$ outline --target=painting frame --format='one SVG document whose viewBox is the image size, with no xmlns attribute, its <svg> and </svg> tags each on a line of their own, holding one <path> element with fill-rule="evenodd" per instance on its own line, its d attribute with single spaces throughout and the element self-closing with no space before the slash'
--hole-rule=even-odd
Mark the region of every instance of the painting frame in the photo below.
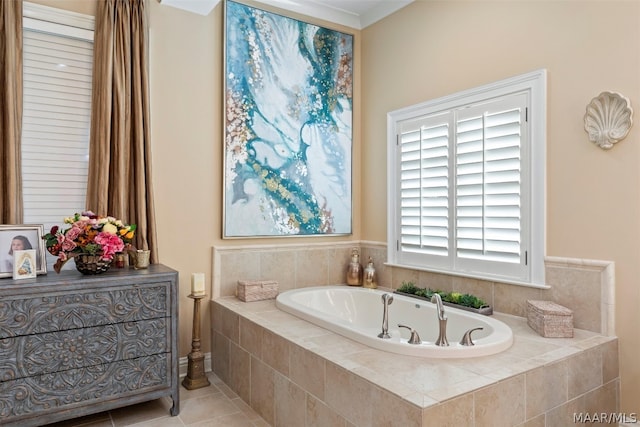
<svg viewBox="0 0 640 427">
<path fill-rule="evenodd" d="M 47 260 L 46 256 L 45 243 L 42 238 L 44 234 L 44 226 L 41 224 L 24 224 L 14 225 L 0 224 L 0 278 L 13 278 L 13 258 L 11 241 L 24 238 L 28 242 L 28 246 L 23 246 L 23 249 L 32 249 L 36 250 L 36 275 L 40 275 L 47 274 Z"/>
<path fill-rule="evenodd" d="M 247 238 L 334 236 L 353 234 L 353 91 L 354 35 L 232 0 L 224 0 L 223 80 L 223 182 L 222 239 Z"/>
</svg>

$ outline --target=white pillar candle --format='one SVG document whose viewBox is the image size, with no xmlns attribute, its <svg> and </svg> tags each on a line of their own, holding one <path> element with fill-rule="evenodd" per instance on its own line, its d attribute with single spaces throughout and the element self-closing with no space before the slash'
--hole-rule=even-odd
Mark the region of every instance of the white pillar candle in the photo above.
<svg viewBox="0 0 640 427">
<path fill-rule="evenodd" d="M 191 294 L 195 296 L 200 296 L 205 295 L 205 278 L 204 273 L 192 273 L 191 282 Z"/>
</svg>

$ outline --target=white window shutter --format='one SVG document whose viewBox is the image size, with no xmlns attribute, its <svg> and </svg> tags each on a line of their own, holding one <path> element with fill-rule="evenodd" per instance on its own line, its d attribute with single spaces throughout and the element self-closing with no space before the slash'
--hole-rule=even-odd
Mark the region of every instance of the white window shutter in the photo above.
<svg viewBox="0 0 640 427">
<path fill-rule="evenodd" d="M 63 218 L 85 209 L 89 144 L 93 49 L 93 31 L 29 17 L 39 15 L 73 24 L 79 16 L 58 10 L 49 14 L 46 7 L 25 3 L 23 62 L 23 87 L 24 97 L 22 143 L 22 166 L 24 209 L 24 223 L 45 224 L 45 233 L 54 224 L 60 225 Z M 87 19 L 82 17 L 81 26 L 87 27 Z"/>
<path fill-rule="evenodd" d="M 518 264 L 522 262 L 524 256 L 521 252 L 522 234 L 522 139 L 525 132 L 526 95 L 522 94 L 460 111 L 457 118 L 456 139 L 456 244 L 458 257 Z"/>
<path fill-rule="evenodd" d="M 400 163 L 399 180 L 400 190 L 400 248 L 408 259 L 425 257 L 434 258 L 432 262 L 443 265 L 447 264 L 450 253 L 450 233 L 451 217 L 449 212 L 450 206 L 450 179 L 449 175 L 450 165 L 449 144 L 451 123 L 449 114 L 437 114 L 401 123 L 398 134 Z"/>
</svg>

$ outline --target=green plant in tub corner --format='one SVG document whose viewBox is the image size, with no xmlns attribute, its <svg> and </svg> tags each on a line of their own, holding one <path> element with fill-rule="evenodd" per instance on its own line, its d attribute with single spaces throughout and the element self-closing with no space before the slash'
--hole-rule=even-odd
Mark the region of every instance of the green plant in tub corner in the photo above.
<svg viewBox="0 0 640 427">
<path fill-rule="evenodd" d="M 479 309 L 479 308 L 487 306 L 487 304 L 482 300 L 470 294 L 465 294 L 460 296 L 460 300 L 459 304 L 464 306 L 471 307 Z"/>
<path fill-rule="evenodd" d="M 448 293 L 441 290 L 434 290 L 430 288 L 421 288 L 417 286 L 412 282 L 402 282 L 402 284 L 396 291 L 400 293 L 410 294 L 430 300 L 433 295 L 437 293 L 439 294 L 444 302 L 477 309 L 488 307 L 485 301 L 471 294 L 464 294 L 457 292 Z"/>
<path fill-rule="evenodd" d="M 457 292 L 453 292 L 449 294 L 448 297 L 449 302 L 457 304 L 460 304 L 460 300 L 462 296 L 463 295 Z"/>
<path fill-rule="evenodd" d="M 415 296 L 419 296 L 430 299 L 431 295 L 429 294 L 429 290 L 425 289 L 419 289 L 414 292 Z"/>
<path fill-rule="evenodd" d="M 403 281 L 401 286 L 398 289 L 398 291 L 404 293 L 414 294 L 421 288 L 419 288 L 412 282 L 407 282 Z"/>
</svg>

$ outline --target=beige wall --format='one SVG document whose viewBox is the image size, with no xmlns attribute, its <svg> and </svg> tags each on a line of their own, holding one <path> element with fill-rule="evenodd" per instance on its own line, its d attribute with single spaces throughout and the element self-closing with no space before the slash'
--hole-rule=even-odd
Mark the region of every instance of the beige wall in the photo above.
<svg viewBox="0 0 640 427">
<path fill-rule="evenodd" d="M 548 69 L 547 213 L 547 255 L 610 260 L 616 261 L 617 331 L 620 341 L 620 363 L 622 387 L 622 412 L 640 412 L 640 365 L 637 355 L 640 351 L 640 322 L 639 251 L 634 239 L 640 235 L 640 204 L 638 186 L 640 182 L 640 132 L 636 124 L 627 138 L 607 153 L 588 142 L 582 120 L 586 104 L 603 90 L 618 91 L 630 98 L 633 106 L 640 105 L 640 3 L 628 1 L 451 1 L 433 2 L 420 0 L 361 32 L 355 32 L 354 199 L 354 235 L 349 238 L 323 238 L 310 241 L 386 240 L 386 112 L 447 94 L 541 68 Z M 157 0 L 149 0 L 152 134 L 160 261 L 181 272 L 180 344 L 182 356 L 190 351 L 192 307 L 188 295 L 190 272 L 205 272 L 211 284 L 211 246 L 270 242 L 263 240 L 221 240 L 222 150 L 222 69 L 223 7 L 219 3 L 207 17 L 160 5 Z M 93 14 L 85 0 L 36 0 L 40 3 Z M 202 331 L 204 351 L 210 350 L 208 321 Z M 207 306 L 202 319 L 209 319 Z M 353 31 L 327 24 L 334 29 Z"/>
<path fill-rule="evenodd" d="M 182 11 L 150 1 L 150 83 L 154 188 L 156 197 L 156 208 L 160 262 L 180 271 L 180 354 L 184 357 L 190 350 L 193 301 L 186 297 L 190 292 L 190 273 L 203 271 L 210 284 L 211 245 L 219 235 L 220 220 L 221 168 L 221 74 L 221 7 L 217 7 L 209 16 L 202 16 Z M 211 351 L 207 336 L 210 327 L 205 320 L 202 324 L 203 352 Z M 208 319 L 208 306 L 206 298 L 203 302 L 203 319 Z"/>
<path fill-rule="evenodd" d="M 385 241 L 386 237 L 386 199 L 380 190 L 385 188 L 386 142 L 386 113 L 399 108 L 541 68 L 548 69 L 547 188 L 547 255 L 615 261 L 616 280 L 616 327 L 620 342 L 620 361 L 623 411 L 640 413 L 640 333 L 639 287 L 640 255 L 637 242 L 640 232 L 640 129 L 637 124 L 625 139 L 609 151 L 603 151 L 589 141 L 583 127 L 585 107 L 593 97 L 606 90 L 617 91 L 630 98 L 633 107 L 640 113 L 640 2 L 619 1 L 418 1 L 362 32 L 363 151 L 362 156 L 363 207 L 362 226 L 364 239 Z"/>
</svg>

